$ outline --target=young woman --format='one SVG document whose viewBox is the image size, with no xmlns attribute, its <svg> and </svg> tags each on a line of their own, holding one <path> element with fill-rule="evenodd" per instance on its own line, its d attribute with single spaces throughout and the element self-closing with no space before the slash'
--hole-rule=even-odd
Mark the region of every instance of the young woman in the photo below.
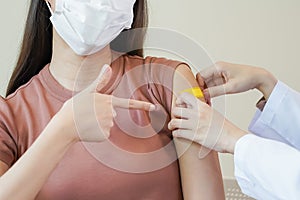
<svg viewBox="0 0 300 200">
<path fill-rule="evenodd" d="M 224 199 L 222 180 L 217 154 L 212 152 L 202 159 L 198 159 L 199 146 L 178 140 L 173 142 L 172 135 L 167 126 L 172 117 L 171 110 L 175 102 L 175 96 L 183 90 L 197 85 L 193 75 L 185 64 L 160 58 L 143 57 L 143 49 L 134 49 L 126 54 L 116 52 L 122 49 L 130 49 L 143 44 L 144 31 L 134 32 L 124 37 L 117 37 L 123 29 L 146 27 L 147 19 L 146 0 L 100 0 L 96 1 L 70 0 L 31 0 L 21 52 L 7 90 L 7 97 L 0 99 L 0 162 L 0 199 L 109 199 Z M 173 159 L 177 152 L 179 159 Z M 130 108 L 135 108 L 140 110 L 126 110 Z M 155 111 L 152 104 L 156 105 Z"/>
</svg>

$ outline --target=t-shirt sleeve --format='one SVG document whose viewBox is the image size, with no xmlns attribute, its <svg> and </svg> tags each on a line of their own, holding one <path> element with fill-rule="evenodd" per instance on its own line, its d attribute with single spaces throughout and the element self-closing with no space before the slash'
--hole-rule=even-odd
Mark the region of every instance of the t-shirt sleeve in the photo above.
<svg viewBox="0 0 300 200">
<path fill-rule="evenodd" d="M 9 132 L 13 130 L 14 129 L 10 126 L 14 123 L 9 123 L 9 120 L 12 120 L 13 118 L 9 109 L 5 101 L 0 96 L 0 160 L 8 165 L 9 167 L 13 165 L 13 164 L 16 160 L 17 154 L 17 146 L 15 141 L 11 133 Z"/>
<path fill-rule="evenodd" d="M 153 58 L 146 58 L 148 59 L 152 59 L 150 60 L 151 66 L 151 71 L 150 75 L 151 77 L 150 79 L 154 82 L 153 86 L 153 90 L 155 94 L 160 101 L 161 105 L 165 108 L 169 115 L 171 114 L 172 105 L 173 89 L 173 81 L 175 72 L 178 66 L 182 65 L 183 64 L 188 66 L 186 63 L 178 61 L 170 60 L 163 58 L 155 58 L 151 57 Z"/>
</svg>

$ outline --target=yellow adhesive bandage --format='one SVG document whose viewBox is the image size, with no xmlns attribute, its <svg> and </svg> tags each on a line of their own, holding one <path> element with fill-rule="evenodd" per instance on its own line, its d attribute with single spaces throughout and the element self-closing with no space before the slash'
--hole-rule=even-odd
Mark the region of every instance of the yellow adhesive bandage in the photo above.
<svg viewBox="0 0 300 200">
<path fill-rule="evenodd" d="M 183 93 L 186 92 L 191 94 L 197 98 L 204 98 L 204 95 L 202 91 L 199 87 L 193 87 L 195 88 L 190 88 L 182 91 L 179 93 Z"/>
</svg>

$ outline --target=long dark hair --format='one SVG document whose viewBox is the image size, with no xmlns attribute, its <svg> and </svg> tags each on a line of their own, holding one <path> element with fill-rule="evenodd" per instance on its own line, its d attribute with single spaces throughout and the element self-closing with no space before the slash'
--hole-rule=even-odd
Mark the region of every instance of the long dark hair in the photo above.
<svg viewBox="0 0 300 200">
<path fill-rule="evenodd" d="M 53 36 L 52 25 L 49 19 L 51 14 L 46 4 L 45 0 L 31 0 L 25 27 L 24 35 L 17 63 L 9 82 L 6 93 L 7 96 L 13 93 L 21 86 L 26 83 L 34 76 L 40 72 L 43 67 L 51 61 L 52 53 L 52 38 Z M 122 46 L 126 49 L 133 49 L 130 47 L 143 47 L 145 32 L 138 31 L 128 35 L 127 36 L 125 41 L 124 37 L 116 38 L 111 44 L 111 48 L 116 51 L 122 50 L 123 48 L 119 49 L 119 45 L 115 45 L 122 43 Z M 134 20 L 132 25 L 132 29 L 148 27 L 147 0 L 136 0 L 134 7 Z M 143 57 L 143 48 L 140 48 L 127 53 L 130 55 L 137 55 Z"/>
</svg>

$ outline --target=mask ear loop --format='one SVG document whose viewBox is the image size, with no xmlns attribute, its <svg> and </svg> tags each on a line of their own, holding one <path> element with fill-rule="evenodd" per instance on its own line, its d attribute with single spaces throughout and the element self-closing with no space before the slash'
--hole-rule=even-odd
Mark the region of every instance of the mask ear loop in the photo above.
<svg viewBox="0 0 300 200">
<path fill-rule="evenodd" d="M 53 15 L 53 11 L 52 10 L 49 2 L 47 1 L 46 0 L 46 4 L 49 9 L 49 10 L 51 14 L 52 15 Z"/>
</svg>

